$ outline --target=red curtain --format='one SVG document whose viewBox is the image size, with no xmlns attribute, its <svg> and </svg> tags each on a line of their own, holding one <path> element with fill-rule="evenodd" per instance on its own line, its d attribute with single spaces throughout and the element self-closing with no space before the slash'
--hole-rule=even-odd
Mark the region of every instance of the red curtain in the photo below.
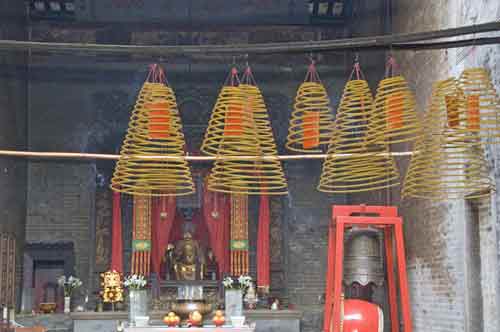
<svg viewBox="0 0 500 332">
<path fill-rule="evenodd" d="M 257 246 L 257 286 L 267 290 L 269 289 L 270 281 L 270 232 L 270 220 L 269 201 L 269 197 L 263 194 L 260 198 L 258 233 Z"/>
<path fill-rule="evenodd" d="M 229 242 L 230 234 L 230 213 L 229 200 L 227 195 L 219 193 L 208 191 L 205 183 L 203 194 L 203 216 L 207 227 L 210 240 L 210 244 L 216 258 L 219 269 L 221 275 L 229 272 L 230 268 Z"/>
<path fill-rule="evenodd" d="M 123 273 L 123 251 L 122 236 L 121 213 L 121 196 L 119 192 L 113 192 L 112 207 L 112 242 L 111 259 L 111 263 L 110 270 L 114 270 L 120 273 Z"/>
<path fill-rule="evenodd" d="M 159 278 L 161 274 L 161 261 L 168 243 L 176 214 L 176 202 L 175 197 L 171 196 L 167 197 L 155 197 L 152 201 L 152 213 L 151 217 L 152 221 L 152 259 L 152 272 L 155 272 Z"/>
<path fill-rule="evenodd" d="M 324 321 L 324 332 L 330 332 L 330 323 L 332 311 L 333 298 L 334 288 L 334 275 L 335 253 L 335 230 L 332 224 L 329 228 L 328 243 L 328 254 L 326 284 L 325 298 Z"/>
</svg>

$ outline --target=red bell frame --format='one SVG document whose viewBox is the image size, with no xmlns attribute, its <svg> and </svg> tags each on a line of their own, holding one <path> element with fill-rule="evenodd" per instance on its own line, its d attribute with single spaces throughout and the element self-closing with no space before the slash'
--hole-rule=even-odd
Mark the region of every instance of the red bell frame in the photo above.
<svg viewBox="0 0 500 332">
<path fill-rule="evenodd" d="M 397 273 L 400 295 L 403 325 L 405 332 L 412 332 L 412 327 L 406 267 L 406 263 L 402 223 L 402 218 L 398 216 L 396 206 L 368 206 L 364 205 L 350 206 L 334 205 L 332 209 L 332 219 L 329 229 L 330 235 L 328 261 L 328 271 L 334 271 L 328 273 L 326 282 L 327 296 L 325 305 L 324 332 L 341 332 L 341 313 L 344 247 L 344 231 L 352 226 L 365 227 L 371 226 L 382 229 L 384 234 L 387 274 L 387 286 L 389 298 L 391 326 L 391 332 L 399 332 L 399 321 L 395 274 L 394 269 L 394 258 L 397 263 Z M 328 296 L 331 292 L 333 288 L 333 296 Z M 393 251 L 395 241 L 395 252 Z"/>
</svg>

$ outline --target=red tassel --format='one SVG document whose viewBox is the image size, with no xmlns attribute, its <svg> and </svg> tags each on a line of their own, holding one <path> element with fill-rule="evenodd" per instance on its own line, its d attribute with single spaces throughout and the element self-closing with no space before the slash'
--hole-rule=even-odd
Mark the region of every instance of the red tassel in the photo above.
<svg viewBox="0 0 500 332">
<path fill-rule="evenodd" d="M 257 286 L 268 289 L 270 284 L 270 247 L 269 249 L 270 225 L 269 196 L 260 196 L 260 203 L 257 246 Z"/>
</svg>

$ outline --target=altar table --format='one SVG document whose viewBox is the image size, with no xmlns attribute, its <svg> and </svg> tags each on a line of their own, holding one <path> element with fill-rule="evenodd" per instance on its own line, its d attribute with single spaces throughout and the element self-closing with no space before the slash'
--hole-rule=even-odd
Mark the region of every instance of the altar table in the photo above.
<svg viewBox="0 0 500 332">
<path fill-rule="evenodd" d="M 213 327 L 206 326 L 208 327 L 194 327 L 188 328 L 184 327 L 176 328 L 171 328 L 164 326 L 149 326 L 147 327 L 129 327 L 125 328 L 124 332 L 254 332 L 255 329 L 248 326 L 240 327 L 232 327 L 228 326 L 219 327 L 211 326 Z"/>
<path fill-rule="evenodd" d="M 219 329 L 216 331 L 227 332 L 300 332 L 300 322 L 302 315 L 301 310 L 279 310 L 275 311 L 257 309 L 259 310 L 245 310 L 244 315 L 249 325 L 255 323 L 255 330 L 236 330 L 230 327 Z M 74 322 L 74 332 L 115 332 L 117 325 L 120 321 L 125 323 L 128 319 L 128 312 L 103 312 L 99 313 L 93 312 L 83 312 L 81 313 L 71 313 L 71 317 Z M 200 329 L 190 328 L 182 328 L 178 329 L 172 328 L 168 328 L 162 323 L 162 319 L 166 312 L 157 312 L 153 311 L 149 313 L 150 319 L 150 324 L 154 327 L 145 327 L 146 330 L 137 331 L 137 327 L 132 331 L 130 329 L 125 332 L 159 332 L 171 332 L 177 332 L 181 330 L 184 332 L 209 332 L 214 330 L 214 328 L 204 328 Z M 208 321 L 211 317 L 206 317 Z"/>
</svg>

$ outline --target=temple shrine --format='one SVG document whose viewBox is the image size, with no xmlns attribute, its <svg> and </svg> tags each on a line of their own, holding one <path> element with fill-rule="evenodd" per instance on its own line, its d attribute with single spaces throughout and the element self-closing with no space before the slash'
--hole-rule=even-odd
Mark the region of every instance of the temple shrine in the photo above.
<svg viewBox="0 0 500 332">
<path fill-rule="evenodd" d="M 500 332 L 500 212 L 499 208 L 500 162 L 500 2 L 483 0 L 370 0 L 0 0 L 0 332 Z"/>
</svg>

